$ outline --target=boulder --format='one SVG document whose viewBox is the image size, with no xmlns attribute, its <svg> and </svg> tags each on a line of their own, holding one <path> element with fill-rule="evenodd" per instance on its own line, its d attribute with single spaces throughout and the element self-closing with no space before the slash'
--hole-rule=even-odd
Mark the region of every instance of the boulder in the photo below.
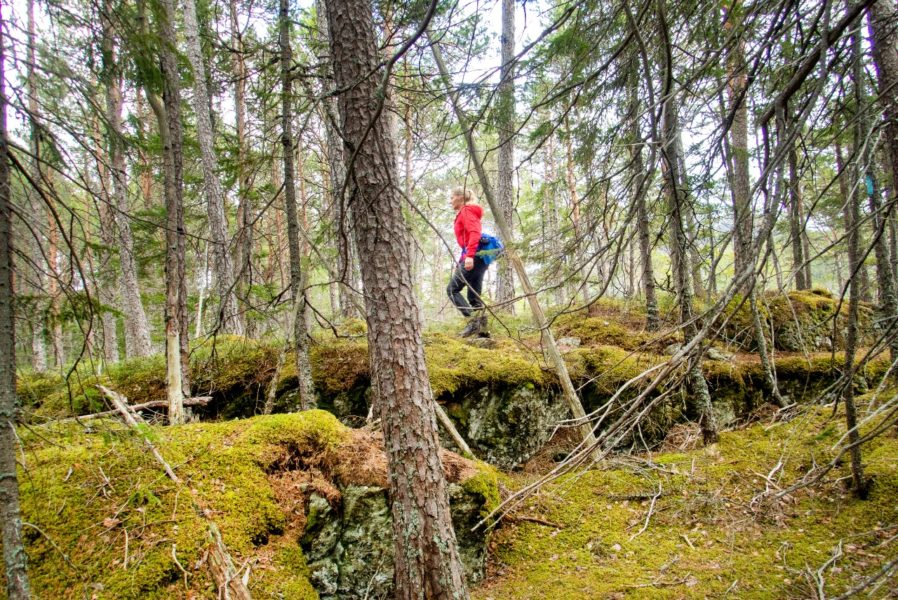
<svg viewBox="0 0 898 600">
<path fill-rule="evenodd" d="M 394 557 L 392 523 L 387 490 L 380 487 L 350 485 L 341 490 L 340 499 L 334 506 L 323 496 L 313 493 L 309 498 L 307 510 L 307 524 L 300 542 L 308 562 L 309 578 L 322 600 L 361 600 L 365 598 L 387 598 L 392 596 Z M 476 490 L 459 484 L 449 484 L 449 491 L 453 524 L 458 537 L 459 551 L 469 585 L 481 581 L 485 573 L 486 546 L 487 538 L 483 528 L 471 532 L 484 510 L 486 498 Z"/>
<path fill-rule="evenodd" d="M 467 443 L 478 458 L 504 469 L 511 469 L 531 458 L 550 438 L 557 423 L 568 416 L 568 409 L 560 395 L 555 389 L 538 387 L 532 384 L 512 386 L 494 384 L 459 391 L 442 398 L 446 411 Z M 453 448 L 451 439 L 441 430 L 441 440 L 445 447 Z"/>
</svg>

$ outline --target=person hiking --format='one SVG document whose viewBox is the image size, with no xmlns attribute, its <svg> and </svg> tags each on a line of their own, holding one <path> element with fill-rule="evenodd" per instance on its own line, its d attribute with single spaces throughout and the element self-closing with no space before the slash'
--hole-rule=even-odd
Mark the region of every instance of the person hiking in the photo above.
<svg viewBox="0 0 898 600">
<path fill-rule="evenodd" d="M 446 291 L 453 303 L 468 321 L 460 336 L 465 337 L 477 336 L 489 337 L 487 320 L 481 295 L 484 276 L 489 263 L 476 254 L 481 241 L 482 229 L 481 220 L 484 210 L 476 202 L 475 195 L 471 190 L 459 187 L 452 190 L 451 195 L 452 208 L 456 211 L 454 230 L 457 242 L 462 249 L 460 259 L 456 265 Z M 467 286 L 467 300 L 460 292 Z"/>
</svg>

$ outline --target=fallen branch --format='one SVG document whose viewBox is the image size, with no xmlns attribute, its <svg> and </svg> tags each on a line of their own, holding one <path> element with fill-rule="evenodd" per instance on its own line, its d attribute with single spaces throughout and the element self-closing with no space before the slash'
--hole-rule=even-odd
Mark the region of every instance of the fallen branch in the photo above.
<svg viewBox="0 0 898 600">
<path fill-rule="evenodd" d="M 41 424 L 43 425 L 95 419 L 104 417 L 113 416 L 121 412 L 117 409 L 71 417 L 50 421 Z M 157 409 L 168 409 L 168 400 L 156 400 L 148 402 L 134 405 L 128 405 L 129 410 L 136 412 L 142 410 Z M 184 406 L 205 406 L 212 400 L 212 396 L 199 396 L 184 399 Z"/>
<path fill-rule="evenodd" d="M 128 405 L 126 397 L 104 386 L 97 386 L 116 408 L 128 425 L 136 430 L 140 429 L 140 424 L 146 425 L 142 418 L 131 410 Z M 177 484 L 182 483 L 172 469 L 146 435 L 145 433 L 141 432 L 142 437 L 145 445 L 157 461 L 162 465 L 165 472 L 171 480 Z"/>
<path fill-rule="evenodd" d="M 876 573 L 845 593 L 834 599 L 837 600 L 844 600 L 858 594 L 874 584 L 881 580 L 886 581 L 883 578 L 889 577 L 890 572 L 898 567 L 898 557 L 885 564 L 885 565 Z"/>
<path fill-rule="evenodd" d="M 659 484 L 657 493 L 652 497 L 648 512 L 644 523 L 641 529 L 630 537 L 628 541 L 631 541 L 643 533 L 647 528 L 650 522 L 651 516 L 652 516 L 657 499 L 661 496 L 662 492 L 662 486 Z"/>
<path fill-rule="evenodd" d="M 241 600 L 250 600 L 251 596 L 245 584 L 241 578 L 222 540 L 221 535 L 215 523 L 209 522 L 208 535 L 210 542 L 208 560 L 208 567 L 219 591 L 219 598 Z"/>
<path fill-rule="evenodd" d="M 503 516 L 503 520 L 508 520 L 514 522 L 528 522 L 558 529 L 565 529 L 562 525 L 538 517 L 525 515 L 517 515 L 509 513 Z"/>
<path fill-rule="evenodd" d="M 467 456 L 474 457 L 474 455 L 470 448 L 464 439 L 460 434 L 440 404 L 434 401 L 435 410 L 437 418 L 441 425 L 446 429 L 456 446 Z"/>
</svg>

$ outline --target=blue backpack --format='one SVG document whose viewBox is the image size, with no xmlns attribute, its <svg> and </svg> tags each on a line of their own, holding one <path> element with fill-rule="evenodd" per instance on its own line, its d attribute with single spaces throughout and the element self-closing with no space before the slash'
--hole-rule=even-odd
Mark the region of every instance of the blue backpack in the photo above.
<svg viewBox="0 0 898 600">
<path fill-rule="evenodd" d="M 476 256 L 480 257 L 486 265 L 490 265 L 494 261 L 504 252 L 504 245 L 498 237 L 488 234 L 482 233 Z"/>
</svg>

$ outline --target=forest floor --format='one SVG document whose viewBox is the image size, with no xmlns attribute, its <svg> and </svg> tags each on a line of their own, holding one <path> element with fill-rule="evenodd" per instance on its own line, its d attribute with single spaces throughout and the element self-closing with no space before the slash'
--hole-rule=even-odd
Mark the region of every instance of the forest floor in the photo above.
<svg viewBox="0 0 898 600">
<path fill-rule="evenodd" d="M 813 466 L 826 466 L 835 456 L 832 449 L 844 432 L 843 415 L 829 407 L 806 407 L 787 421 L 775 421 L 771 410 L 750 426 L 722 433 L 720 443 L 701 449 L 697 428 L 683 425 L 672 431 L 662 452 L 614 458 L 601 467 L 554 481 L 526 500 L 492 538 L 488 579 L 473 592 L 479 600 L 610 598 L 832 598 L 864 583 L 898 555 L 898 431 L 894 427 L 864 447 L 864 464 L 873 486 L 868 500 L 857 500 L 847 489 L 847 457 L 818 483 L 779 498 L 776 494 L 801 480 Z M 549 465 L 538 458 L 521 473 L 507 475 L 502 482 L 511 490 L 519 489 L 539 476 Z M 894 565 L 889 575 L 872 584 L 860 597 L 898 598 Z"/>
<path fill-rule="evenodd" d="M 654 453 L 617 454 L 598 467 L 549 482 L 506 517 L 491 537 L 487 578 L 471 591 L 477 600 L 611 598 L 831 598 L 862 585 L 891 563 L 891 569 L 864 591 L 874 598 L 898 598 L 895 561 L 898 556 L 898 430 L 894 425 L 863 446 L 865 468 L 873 483 L 868 500 L 858 500 L 847 490 L 847 458 L 814 484 L 777 497 L 813 469 L 832 463 L 844 430 L 844 414 L 830 406 L 800 404 L 782 414 L 764 404 L 706 449 L 694 424 L 675 424 Z M 139 403 L 165 396 L 162 356 L 120 363 L 101 376 L 77 372 L 68 385 L 58 376 L 20 374 L 19 393 L 35 420 L 19 429 L 23 444 L 21 487 L 32 578 L 39 598 L 212 598 L 215 589 L 202 572 L 205 519 L 214 518 L 241 564 L 254 564 L 251 587 L 258 598 L 314 598 L 303 553 L 296 541 L 305 524 L 304 507 L 295 485 L 328 488 L 327 480 L 272 480 L 270 475 L 285 448 L 314 450 L 303 460 L 339 479 L 342 465 L 358 462 L 355 458 L 334 462 L 350 438 L 334 417 L 322 411 L 234 420 L 229 417 L 253 414 L 272 376 L 280 346 L 279 342 L 222 338 L 215 347 L 195 350 L 193 374 L 197 389 L 216 393 L 244 412 L 177 428 L 152 426 L 142 429 L 190 484 L 189 490 L 171 485 L 143 447 L 142 436 L 111 419 L 42 426 L 43 420 L 105 409 L 95 384 L 105 383 Z M 557 321 L 557 336 L 578 340 L 565 354 L 573 377 L 593 378 L 594 394 L 608 394 L 644 369 L 667 359 L 667 345 L 678 343 L 677 335 L 645 333 L 641 315 L 599 305 L 593 315 L 567 315 Z M 493 347 L 472 347 L 442 329 L 425 335 L 430 381 L 436 395 L 451 395 L 464 385 L 551 385 L 551 375 L 539 362 L 538 338 L 528 320 L 518 317 L 495 325 Z M 315 344 L 312 359 L 317 388 L 331 395 L 365 388 L 369 374 L 363 324 L 344 338 Z M 837 374 L 841 354 L 777 352 L 777 373 L 804 402 L 822 401 L 819 394 Z M 724 356 L 703 364 L 717 397 L 738 396 L 762 379 L 756 354 L 719 344 Z M 507 497 L 553 469 L 572 441 L 558 438 L 516 472 L 499 474 L 501 491 Z M 891 389 L 859 397 L 859 415 L 869 415 L 897 392 Z M 877 357 L 865 367 L 870 385 L 881 377 L 887 363 Z M 284 390 L 294 386 L 289 369 L 281 376 Z M 815 296 L 807 302 L 833 303 Z M 872 418 L 861 432 L 876 426 Z"/>
</svg>

